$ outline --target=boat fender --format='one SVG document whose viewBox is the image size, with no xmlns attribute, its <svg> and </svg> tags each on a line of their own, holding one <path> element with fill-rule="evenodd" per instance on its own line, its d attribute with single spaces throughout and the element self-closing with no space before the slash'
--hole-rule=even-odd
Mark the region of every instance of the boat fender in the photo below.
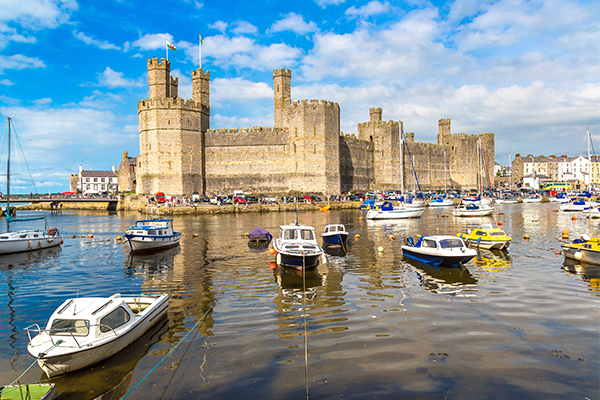
<svg viewBox="0 0 600 400">
<path fill-rule="evenodd" d="M 277 264 L 280 265 L 281 263 L 281 254 L 279 253 L 277 253 L 276 260 Z"/>
<path fill-rule="evenodd" d="M 583 255 L 581 251 L 578 251 L 574 253 L 574 258 L 579 261 L 581 260 Z"/>
<path fill-rule="evenodd" d="M 30 240 L 29 239 L 28 244 L 29 249 L 32 249 L 33 247 L 32 241 Z"/>
<path fill-rule="evenodd" d="M 321 256 L 321 262 L 322 264 L 326 264 L 327 263 L 327 259 L 324 253 Z"/>
<path fill-rule="evenodd" d="M 378 250 L 379 253 L 382 253 L 384 250 L 383 246 L 379 246 L 377 250 Z"/>
</svg>

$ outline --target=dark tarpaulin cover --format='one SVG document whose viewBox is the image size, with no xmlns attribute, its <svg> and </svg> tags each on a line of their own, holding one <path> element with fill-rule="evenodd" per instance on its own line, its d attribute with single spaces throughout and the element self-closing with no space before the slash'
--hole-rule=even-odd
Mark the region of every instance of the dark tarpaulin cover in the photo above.
<svg viewBox="0 0 600 400">
<path fill-rule="evenodd" d="M 255 229 L 251 231 L 248 235 L 249 238 L 252 239 L 269 238 L 270 236 L 270 232 L 259 227 L 256 227 Z"/>
</svg>

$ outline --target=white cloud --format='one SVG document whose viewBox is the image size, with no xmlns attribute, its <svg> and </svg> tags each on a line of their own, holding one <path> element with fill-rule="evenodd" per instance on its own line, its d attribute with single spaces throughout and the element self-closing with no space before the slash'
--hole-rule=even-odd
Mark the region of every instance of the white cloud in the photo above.
<svg viewBox="0 0 600 400">
<path fill-rule="evenodd" d="M 224 35 L 217 35 L 215 36 L 205 37 L 202 47 L 203 59 L 210 58 L 214 65 L 226 65 L 227 67 L 242 68 L 247 68 L 259 70 L 266 70 L 278 68 L 283 66 L 288 67 L 296 64 L 298 59 L 302 54 L 301 50 L 282 43 L 277 43 L 265 46 L 256 43 L 254 39 L 242 36 L 238 36 L 231 38 Z M 195 65 L 198 65 L 198 45 L 186 49 L 187 56 L 192 60 Z"/>
<path fill-rule="evenodd" d="M 139 87 L 144 85 L 140 79 L 135 79 L 125 78 L 123 73 L 112 70 L 110 67 L 106 67 L 106 68 L 103 72 L 99 74 L 98 80 L 100 85 L 105 86 L 109 88 L 118 88 Z"/>
<path fill-rule="evenodd" d="M 271 26 L 270 31 L 272 32 L 291 31 L 297 34 L 302 35 L 313 32 L 317 31 L 318 29 L 317 25 L 312 21 L 308 23 L 304 21 L 303 16 L 292 12 L 293 13 L 288 14 L 281 20 L 277 21 Z"/>
<path fill-rule="evenodd" d="M 192 3 L 197 10 L 199 10 L 204 7 L 204 3 L 200 2 L 197 0 L 183 0 L 187 3 Z"/>
<path fill-rule="evenodd" d="M 147 34 L 143 36 L 139 39 L 130 44 L 131 46 L 139 48 L 143 50 L 149 50 L 164 49 L 167 41 L 168 41 L 176 46 L 179 46 L 173 40 L 172 35 L 167 33 L 160 33 L 158 34 Z"/>
<path fill-rule="evenodd" d="M 213 23 L 208 25 L 209 28 L 211 29 L 215 29 L 221 32 L 222 33 L 224 33 L 228 25 L 227 23 L 223 21 L 218 20 Z"/>
<path fill-rule="evenodd" d="M 256 34 L 258 31 L 257 27 L 245 21 L 238 21 L 235 23 L 236 27 L 232 29 L 232 32 L 236 34 L 236 35 L 245 34 Z"/>
<path fill-rule="evenodd" d="M 373 15 L 382 14 L 387 12 L 391 9 L 389 2 L 382 3 L 381 1 L 374 0 L 361 7 L 357 8 L 353 6 L 346 10 L 345 14 L 351 17 L 364 19 L 369 17 Z"/>
<path fill-rule="evenodd" d="M 86 35 L 82 32 L 72 31 L 73 35 L 78 39 L 84 42 L 84 43 L 93 45 L 101 49 L 109 49 L 118 50 L 121 49 L 117 46 L 110 43 L 106 41 L 98 40 Z"/>
<path fill-rule="evenodd" d="M 213 100 L 217 102 L 230 101 L 245 101 L 249 100 L 273 98 L 273 90 L 271 86 L 264 82 L 254 82 L 241 78 L 222 79 L 218 78 L 211 81 L 211 101 Z"/>
<path fill-rule="evenodd" d="M 0 74 L 4 72 L 4 70 L 16 70 L 36 68 L 45 68 L 46 66 L 43 61 L 39 60 L 38 58 L 34 58 L 26 56 L 19 54 L 10 56 L 6 56 L 0 55 Z"/>
<path fill-rule="evenodd" d="M 347 0 L 315 0 L 315 1 L 321 8 L 325 8 L 329 5 L 336 5 L 344 3 Z"/>
<path fill-rule="evenodd" d="M 15 83 L 7 79 L 4 79 L 0 80 L 0 85 L 9 86 L 11 86 L 15 84 Z"/>
<path fill-rule="evenodd" d="M 55 28 L 60 25 L 68 21 L 70 14 L 78 9 L 78 5 L 76 0 L 30 0 L 26 1 L 0 0 L 0 8 L 2 11 L 0 14 L 0 22 L 9 21 L 18 24 L 24 28 L 33 29 Z"/>
<path fill-rule="evenodd" d="M 257 118 L 239 117 L 233 116 L 233 117 L 216 114 L 211 117 L 211 122 L 216 130 L 217 129 L 222 127 L 225 128 L 250 128 L 255 126 L 259 126 L 268 127 L 273 125 L 272 117 Z"/>
</svg>

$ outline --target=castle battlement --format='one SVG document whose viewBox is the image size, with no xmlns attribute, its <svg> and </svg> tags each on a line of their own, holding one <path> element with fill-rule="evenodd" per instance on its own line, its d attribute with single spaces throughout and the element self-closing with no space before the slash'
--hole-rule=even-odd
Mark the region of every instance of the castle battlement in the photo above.
<svg viewBox="0 0 600 400">
<path fill-rule="evenodd" d="M 330 108 L 334 108 L 339 110 L 339 104 L 336 102 L 324 100 L 320 100 L 310 99 L 312 100 L 305 99 L 300 100 L 294 100 L 291 104 L 293 108 L 306 108 L 311 106 L 315 109 L 319 107 Z"/>
<path fill-rule="evenodd" d="M 208 136 L 223 135 L 248 134 L 273 134 L 278 135 L 286 132 L 284 129 L 276 127 L 277 128 L 269 127 L 260 127 L 256 126 L 251 128 L 226 128 L 208 129 L 206 132 Z"/>
<path fill-rule="evenodd" d="M 210 71 L 203 72 L 205 71 L 203 69 L 199 69 L 197 70 L 192 70 L 191 73 L 192 79 L 198 77 L 203 77 L 209 79 L 210 79 Z"/>
<path fill-rule="evenodd" d="M 290 69 L 280 68 L 282 69 L 277 69 L 273 70 L 273 75 L 276 76 L 284 76 L 292 78 L 291 77 L 291 71 Z"/>
<path fill-rule="evenodd" d="M 148 69 L 155 68 L 166 68 L 170 69 L 170 62 L 164 58 L 161 58 L 160 60 L 156 57 L 152 58 L 148 58 L 147 61 L 147 65 Z"/>
<path fill-rule="evenodd" d="M 139 100 L 138 105 L 138 113 L 143 110 L 147 110 L 155 108 L 168 109 L 170 108 L 173 109 L 177 108 L 196 111 L 207 112 L 209 108 L 205 105 L 202 105 L 195 101 L 191 99 L 175 98 L 161 98 L 157 99 L 151 99 Z"/>
<path fill-rule="evenodd" d="M 359 131 L 362 128 L 366 128 L 370 126 L 374 123 L 378 125 L 388 126 L 393 127 L 399 126 L 399 121 L 391 120 L 387 121 L 371 121 L 359 123 L 358 124 Z"/>
</svg>

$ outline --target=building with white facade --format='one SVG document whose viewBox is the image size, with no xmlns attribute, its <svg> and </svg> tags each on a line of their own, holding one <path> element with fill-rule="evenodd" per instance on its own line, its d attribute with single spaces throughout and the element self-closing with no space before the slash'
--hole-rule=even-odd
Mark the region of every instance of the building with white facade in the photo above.
<svg viewBox="0 0 600 400">
<path fill-rule="evenodd" d="M 105 171 L 83 170 L 80 164 L 77 186 L 77 190 L 85 194 L 91 195 L 115 192 L 119 191 L 118 178 L 114 165 L 111 171 Z"/>
</svg>

